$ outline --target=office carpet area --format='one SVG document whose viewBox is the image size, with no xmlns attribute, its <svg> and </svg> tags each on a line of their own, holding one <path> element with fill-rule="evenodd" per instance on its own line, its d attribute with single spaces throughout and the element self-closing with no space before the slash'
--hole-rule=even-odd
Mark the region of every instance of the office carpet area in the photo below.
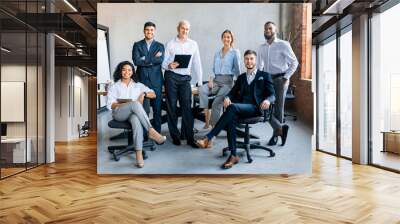
<svg viewBox="0 0 400 224">
<path fill-rule="evenodd" d="M 275 157 L 269 157 L 268 152 L 257 149 L 250 151 L 253 158 L 253 163 L 248 163 L 245 156 L 241 158 L 240 162 L 231 169 L 226 170 L 219 168 L 227 158 L 222 156 L 222 148 L 227 147 L 226 132 L 222 131 L 215 141 L 212 149 L 194 149 L 187 145 L 182 141 L 182 146 L 176 146 L 172 144 L 168 131 L 168 127 L 166 123 L 162 125 L 162 134 L 168 136 L 167 142 L 160 146 L 156 145 L 156 150 L 148 152 L 148 158 L 145 162 L 145 167 L 140 169 L 135 166 L 135 158 L 134 153 L 122 155 L 119 161 L 114 161 L 106 147 L 110 145 L 119 145 L 128 143 L 126 139 L 121 139 L 110 141 L 110 137 L 122 132 L 121 130 L 115 129 L 110 129 L 107 125 L 108 121 L 111 120 L 111 112 L 107 111 L 98 114 L 97 151 L 97 170 L 98 174 L 294 174 L 311 173 L 311 140 L 312 130 L 299 121 L 287 121 L 290 127 L 288 138 L 285 146 L 275 146 L 271 147 L 276 153 Z M 250 130 L 251 133 L 260 137 L 261 144 L 265 146 L 273 131 L 268 123 L 260 123 L 253 126 Z M 207 133 L 207 130 L 203 130 L 204 123 L 195 119 L 195 128 L 200 131 L 194 136 L 199 138 Z"/>
</svg>

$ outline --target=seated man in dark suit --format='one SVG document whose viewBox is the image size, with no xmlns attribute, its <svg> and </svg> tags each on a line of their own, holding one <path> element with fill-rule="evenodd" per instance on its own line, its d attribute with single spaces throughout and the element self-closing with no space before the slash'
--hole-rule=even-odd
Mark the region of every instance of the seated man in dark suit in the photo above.
<svg viewBox="0 0 400 224">
<path fill-rule="evenodd" d="M 132 54 L 132 59 L 134 63 L 137 67 L 138 81 L 142 83 L 152 89 L 156 93 L 156 98 L 150 100 L 150 103 L 153 109 L 153 124 L 152 124 L 157 132 L 161 132 L 161 113 L 163 76 L 162 74 L 161 65 L 164 59 L 164 47 L 161 43 L 154 40 L 154 35 L 156 27 L 154 23 L 150 22 L 146 22 L 144 26 L 144 39 L 134 43 Z M 143 107 L 147 110 L 149 110 L 149 100 L 145 100 Z"/>
<path fill-rule="evenodd" d="M 210 148 L 212 145 L 212 140 L 214 136 L 218 135 L 220 131 L 226 129 L 227 131 L 228 144 L 231 154 L 227 160 L 221 167 L 227 169 L 239 162 L 239 158 L 236 153 L 236 132 L 237 120 L 240 118 L 246 118 L 250 117 L 261 116 L 263 110 L 268 109 L 271 103 L 275 101 L 275 94 L 272 80 L 270 74 L 261 71 L 256 69 L 256 52 L 248 49 L 244 54 L 244 60 L 247 71 L 239 76 L 230 92 L 225 98 L 224 103 L 225 111 L 213 129 L 202 139 L 196 142 L 199 147 L 204 148 Z"/>
</svg>

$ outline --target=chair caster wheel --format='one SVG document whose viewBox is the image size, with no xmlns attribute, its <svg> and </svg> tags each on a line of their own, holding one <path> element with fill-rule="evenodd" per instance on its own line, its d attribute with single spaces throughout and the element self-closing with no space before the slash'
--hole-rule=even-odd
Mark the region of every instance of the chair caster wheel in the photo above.
<svg viewBox="0 0 400 224">
<path fill-rule="evenodd" d="M 273 153 L 272 151 L 270 154 L 270 157 L 274 157 L 275 155 L 274 151 Z"/>
<path fill-rule="evenodd" d="M 156 148 L 157 147 L 153 146 L 149 149 L 152 151 L 156 150 Z"/>
<path fill-rule="evenodd" d="M 225 157 L 227 156 L 227 152 L 224 150 L 223 149 L 222 156 Z"/>
<path fill-rule="evenodd" d="M 143 159 L 146 160 L 148 158 L 147 153 L 143 153 Z"/>
<path fill-rule="evenodd" d="M 114 155 L 114 160 L 118 162 L 120 159 L 120 158 Z"/>
</svg>

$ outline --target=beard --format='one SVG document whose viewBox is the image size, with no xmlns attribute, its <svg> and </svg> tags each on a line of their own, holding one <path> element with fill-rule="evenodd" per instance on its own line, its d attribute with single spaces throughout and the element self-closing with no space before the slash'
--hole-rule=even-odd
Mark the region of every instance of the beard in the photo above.
<svg viewBox="0 0 400 224">
<path fill-rule="evenodd" d="M 264 34 L 265 39 L 267 40 L 271 40 L 275 35 L 275 34 L 270 35 Z"/>
<path fill-rule="evenodd" d="M 256 65 L 246 65 L 246 68 L 250 70 L 256 67 L 254 66 Z"/>
</svg>

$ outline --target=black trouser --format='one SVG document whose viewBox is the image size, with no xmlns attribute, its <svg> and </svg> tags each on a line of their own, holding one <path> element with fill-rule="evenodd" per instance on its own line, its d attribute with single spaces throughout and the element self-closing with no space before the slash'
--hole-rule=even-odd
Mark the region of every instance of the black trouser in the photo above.
<svg viewBox="0 0 400 224">
<path fill-rule="evenodd" d="M 191 80 L 191 76 L 178 74 L 171 71 L 166 71 L 164 76 L 165 82 L 165 86 L 167 102 L 167 110 L 168 126 L 170 134 L 173 139 L 180 139 L 180 134 L 177 125 L 178 118 L 177 113 L 177 101 L 179 101 L 179 105 L 181 109 L 182 117 L 182 129 L 184 132 L 188 143 L 194 142 L 194 135 L 193 131 L 194 121 L 191 108 L 192 100 L 192 94 L 190 82 Z"/>
<path fill-rule="evenodd" d="M 153 114 L 152 125 L 157 132 L 161 133 L 162 118 L 161 114 L 162 110 L 162 87 L 153 87 L 150 85 L 146 85 L 150 88 L 155 91 L 156 97 L 155 99 L 146 99 L 144 103 L 144 108 L 148 113 L 150 104 L 153 110 Z"/>
<path fill-rule="evenodd" d="M 232 155 L 236 156 L 236 132 L 237 120 L 240 119 L 258 116 L 261 114 L 260 110 L 257 106 L 253 104 L 239 103 L 235 103 L 228 106 L 226 110 L 218 121 L 215 126 L 206 136 L 211 140 L 215 136 L 219 134 L 219 132 L 225 129 L 227 130 L 227 134 L 228 146 L 230 150 Z"/>
</svg>

